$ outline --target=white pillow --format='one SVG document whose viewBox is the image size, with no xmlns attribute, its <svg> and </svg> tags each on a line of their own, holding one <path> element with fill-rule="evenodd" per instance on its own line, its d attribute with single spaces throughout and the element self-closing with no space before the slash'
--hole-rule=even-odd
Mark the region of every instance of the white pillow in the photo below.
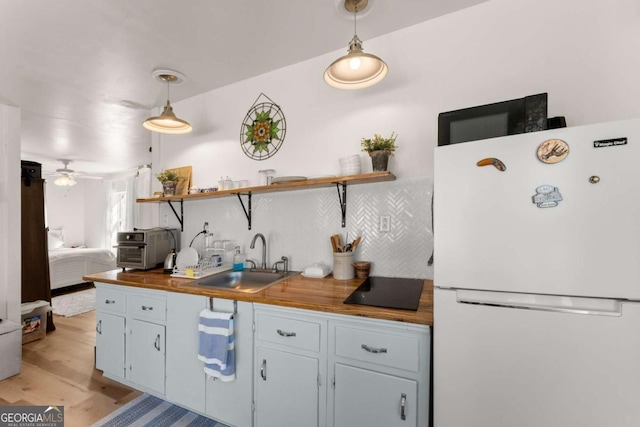
<svg viewBox="0 0 640 427">
<path fill-rule="evenodd" d="M 48 239 L 48 250 L 54 250 L 63 247 L 64 243 L 64 242 L 54 235 L 50 234 L 49 232 Z"/>
</svg>

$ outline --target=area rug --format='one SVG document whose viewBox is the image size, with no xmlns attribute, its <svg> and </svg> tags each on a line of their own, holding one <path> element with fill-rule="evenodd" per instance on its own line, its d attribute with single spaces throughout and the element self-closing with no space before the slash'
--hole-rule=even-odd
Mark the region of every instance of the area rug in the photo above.
<svg viewBox="0 0 640 427">
<path fill-rule="evenodd" d="M 145 393 L 140 396 L 91 426 L 92 427 L 208 427 L 228 427 L 228 426 L 170 403 L 158 398 Z"/>
<path fill-rule="evenodd" d="M 90 311 L 95 310 L 96 306 L 96 288 L 90 288 L 84 290 L 75 292 L 53 297 L 52 300 L 52 310 L 54 314 L 60 315 L 66 317 L 70 317 Z"/>
</svg>

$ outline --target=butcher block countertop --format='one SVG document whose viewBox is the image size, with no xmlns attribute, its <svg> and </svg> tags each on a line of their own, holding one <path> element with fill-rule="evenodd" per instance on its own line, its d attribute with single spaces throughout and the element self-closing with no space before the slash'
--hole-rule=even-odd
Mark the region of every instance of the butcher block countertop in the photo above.
<svg viewBox="0 0 640 427">
<path fill-rule="evenodd" d="M 325 279 L 306 278 L 299 274 L 290 277 L 255 293 L 248 293 L 194 285 L 198 280 L 182 278 L 174 278 L 162 273 L 162 268 L 147 271 L 133 270 L 124 271 L 120 269 L 84 276 L 84 280 L 89 281 L 166 291 L 186 293 L 198 295 L 296 308 L 348 315 L 404 322 L 432 326 L 433 322 L 433 282 L 425 279 L 419 306 L 417 311 L 376 307 L 350 304 L 342 303 L 365 279 L 336 280 L 329 276 Z"/>
</svg>

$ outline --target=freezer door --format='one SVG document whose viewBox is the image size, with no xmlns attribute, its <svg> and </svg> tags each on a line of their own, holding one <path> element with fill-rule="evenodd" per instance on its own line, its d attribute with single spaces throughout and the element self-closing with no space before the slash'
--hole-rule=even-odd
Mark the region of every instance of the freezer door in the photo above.
<svg viewBox="0 0 640 427">
<path fill-rule="evenodd" d="M 434 427 L 541 427 L 600 427 L 604 426 L 635 427 L 640 421 L 640 406 L 637 399 L 640 394 L 640 303 L 596 300 L 572 301 L 569 297 L 546 301 L 536 308 L 533 297 L 526 295 L 521 299 L 514 295 L 507 296 L 505 301 L 498 295 L 483 295 L 463 291 L 436 289 L 434 293 L 435 303 L 434 344 Z"/>
<path fill-rule="evenodd" d="M 434 207 L 435 268 L 434 277 L 436 286 L 447 287 L 616 298 L 640 299 L 640 130 L 640 120 L 552 130 L 438 147 L 435 154 Z M 554 164 L 547 164 L 537 159 L 538 146 L 553 137 L 568 142 L 569 154 L 564 160 Z M 555 207 L 538 207 L 533 198 L 545 192 L 538 188 L 545 185 L 555 188 L 562 198 Z M 507 170 L 501 171 L 493 166 L 476 166 L 477 162 L 486 158 L 497 158 L 505 164 Z M 594 141 L 614 140 L 611 144 L 601 143 L 602 147 L 594 148 Z"/>
</svg>

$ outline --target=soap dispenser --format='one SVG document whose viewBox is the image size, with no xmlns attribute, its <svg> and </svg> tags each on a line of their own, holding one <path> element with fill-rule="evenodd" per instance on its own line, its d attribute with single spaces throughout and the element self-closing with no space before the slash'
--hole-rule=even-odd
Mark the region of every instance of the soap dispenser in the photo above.
<svg viewBox="0 0 640 427">
<path fill-rule="evenodd" d="M 240 246 L 236 246 L 235 251 L 235 253 L 233 257 L 233 268 L 232 266 L 233 271 L 240 271 L 244 270 L 245 258 L 243 254 L 241 252 Z"/>
</svg>

